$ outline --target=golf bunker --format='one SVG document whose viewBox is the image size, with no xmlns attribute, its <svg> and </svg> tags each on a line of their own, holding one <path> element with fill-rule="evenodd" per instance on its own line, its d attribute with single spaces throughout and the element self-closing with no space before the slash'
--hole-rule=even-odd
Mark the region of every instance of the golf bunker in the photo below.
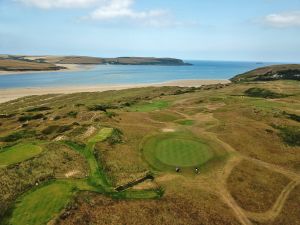
<svg viewBox="0 0 300 225">
<path fill-rule="evenodd" d="M 188 134 L 175 132 L 176 133 L 164 133 L 152 136 L 148 138 L 143 142 L 143 146 L 142 148 L 144 159 L 154 168 L 162 171 L 166 170 L 170 170 L 175 171 L 175 168 L 178 167 L 185 169 L 200 167 L 206 163 L 214 157 L 214 153 L 210 146 L 204 141 L 198 138 L 192 136 Z"/>
</svg>

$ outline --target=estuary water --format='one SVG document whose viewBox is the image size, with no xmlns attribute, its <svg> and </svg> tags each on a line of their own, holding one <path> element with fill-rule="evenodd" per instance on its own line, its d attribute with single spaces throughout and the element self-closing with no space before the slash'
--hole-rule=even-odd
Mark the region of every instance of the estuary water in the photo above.
<svg viewBox="0 0 300 225">
<path fill-rule="evenodd" d="M 17 88 L 44 87 L 80 86 L 86 86 L 107 84 L 136 84 L 159 83 L 177 80 L 192 80 L 196 79 L 205 80 L 215 80 L 228 79 L 238 74 L 260 67 L 270 65 L 275 63 L 238 62 L 212 61 L 184 61 L 193 64 L 192 66 L 147 66 L 117 65 L 102 65 L 96 66 L 92 69 L 83 71 L 74 71 L 30 73 L 23 74 L 5 75 L 0 75 L 0 89 Z"/>
</svg>

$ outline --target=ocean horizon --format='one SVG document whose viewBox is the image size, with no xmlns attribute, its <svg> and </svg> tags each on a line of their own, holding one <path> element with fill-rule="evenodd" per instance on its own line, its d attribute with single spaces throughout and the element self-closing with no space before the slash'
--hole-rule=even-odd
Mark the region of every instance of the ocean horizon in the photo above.
<svg viewBox="0 0 300 225">
<path fill-rule="evenodd" d="M 128 84 L 138 84 L 161 83 L 170 81 L 183 80 L 226 80 L 236 75 L 264 66 L 272 65 L 279 63 L 261 62 L 245 62 L 223 61 L 188 60 L 184 61 L 194 65 L 188 66 L 167 66 L 145 65 L 98 65 L 89 70 L 79 71 L 66 71 L 44 72 L 24 73 L 20 74 L 0 75 L 0 89 L 20 88 L 43 87 L 81 86 L 99 85 Z"/>
</svg>

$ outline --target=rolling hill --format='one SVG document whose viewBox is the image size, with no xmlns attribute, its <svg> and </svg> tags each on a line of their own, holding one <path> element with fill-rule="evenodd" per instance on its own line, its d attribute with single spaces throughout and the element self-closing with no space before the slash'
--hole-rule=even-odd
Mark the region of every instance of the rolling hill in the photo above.
<svg viewBox="0 0 300 225">
<path fill-rule="evenodd" d="M 300 80 L 300 64 L 284 64 L 282 65 L 275 65 L 264 67 L 259 68 L 242 74 L 236 76 L 231 79 L 229 79 L 233 82 L 241 82 L 258 81 L 262 81 L 283 80 Z"/>
</svg>

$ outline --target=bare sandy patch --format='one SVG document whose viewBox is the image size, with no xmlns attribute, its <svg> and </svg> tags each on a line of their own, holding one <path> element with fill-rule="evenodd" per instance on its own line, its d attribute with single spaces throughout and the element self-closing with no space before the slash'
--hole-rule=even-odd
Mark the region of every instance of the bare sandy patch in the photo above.
<svg viewBox="0 0 300 225">
<path fill-rule="evenodd" d="M 131 88 L 154 87 L 171 86 L 192 87 L 190 86 L 198 87 L 202 85 L 214 84 L 218 84 L 222 82 L 227 83 L 230 81 L 226 80 L 181 80 L 179 81 L 174 81 L 161 83 L 137 84 L 104 84 L 85 86 L 73 86 L 51 87 L 46 87 L 20 88 L 0 89 L 0 103 L 5 102 L 16 99 L 22 97 L 34 95 L 55 94 L 67 94 L 85 92 L 101 92 L 111 90 L 122 90 Z"/>
<path fill-rule="evenodd" d="M 66 173 L 65 174 L 66 179 L 67 178 L 74 177 L 74 176 L 79 174 L 81 172 L 78 170 L 73 170 L 71 171 L 70 171 Z"/>
<path fill-rule="evenodd" d="M 176 130 L 172 128 L 165 128 L 161 130 L 164 132 L 167 133 L 175 132 Z"/>
<path fill-rule="evenodd" d="M 132 189 L 137 190 L 145 190 L 154 189 L 158 188 L 158 186 L 155 182 L 151 181 L 146 181 L 144 182 L 143 182 L 133 187 Z"/>
<path fill-rule="evenodd" d="M 63 135 L 62 135 L 57 137 L 53 140 L 56 141 L 61 141 L 69 139 L 65 136 Z"/>
<path fill-rule="evenodd" d="M 91 136 L 95 133 L 97 129 L 93 126 L 89 126 L 91 127 L 88 127 L 87 131 L 82 135 L 82 138 L 87 138 Z"/>
</svg>

